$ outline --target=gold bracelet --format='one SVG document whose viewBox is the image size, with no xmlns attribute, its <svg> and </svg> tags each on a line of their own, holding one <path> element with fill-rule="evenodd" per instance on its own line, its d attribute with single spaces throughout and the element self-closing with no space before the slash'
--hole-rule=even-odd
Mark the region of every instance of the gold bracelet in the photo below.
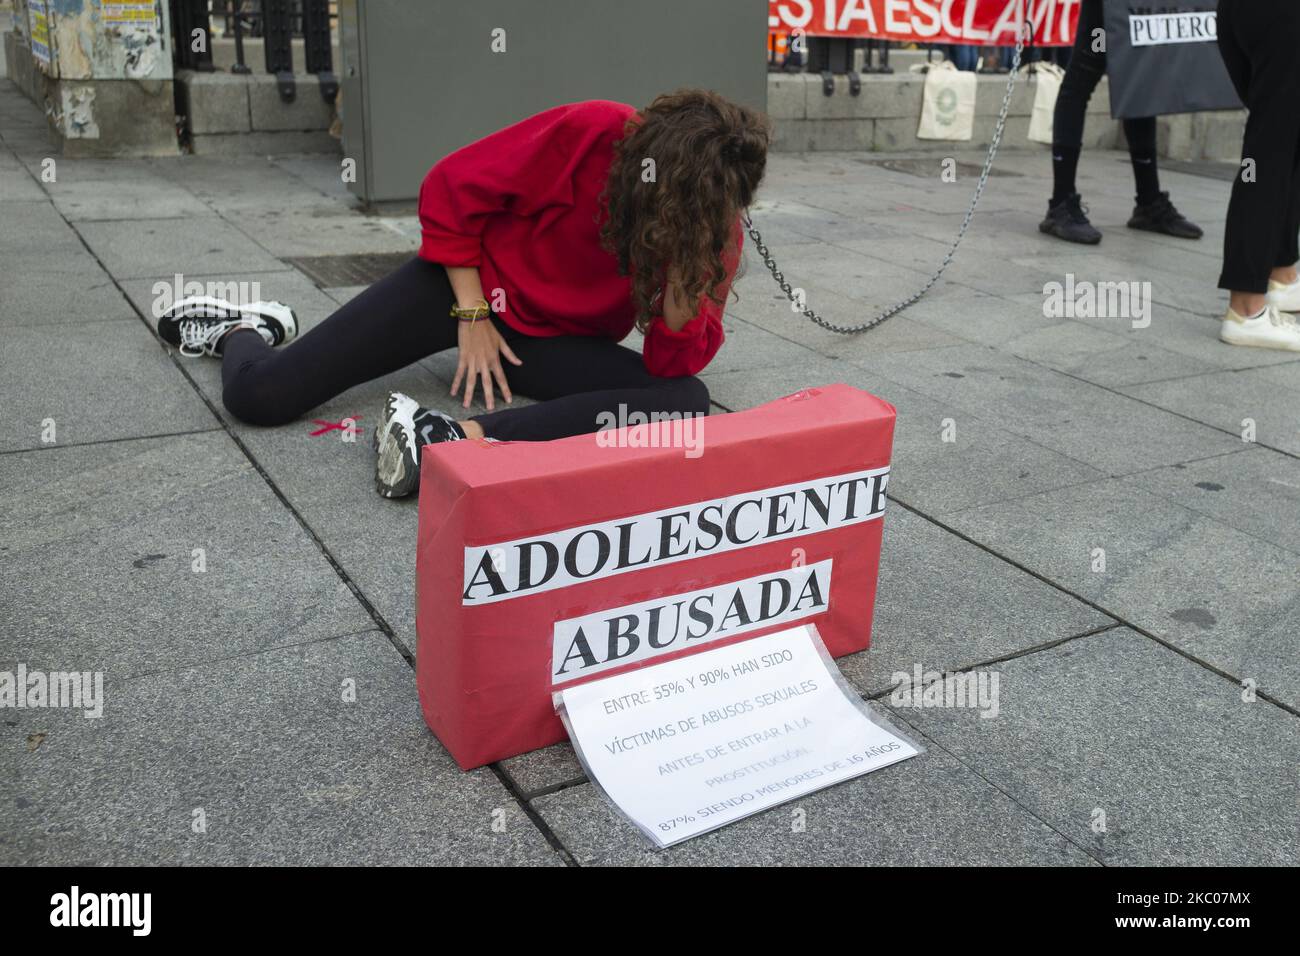
<svg viewBox="0 0 1300 956">
<path fill-rule="evenodd" d="M 485 299 L 482 304 L 471 308 L 462 308 L 454 304 L 450 310 L 450 315 L 457 318 L 461 321 L 473 322 L 486 318 L 490 313 L 490 308 Z"/>
</svg>

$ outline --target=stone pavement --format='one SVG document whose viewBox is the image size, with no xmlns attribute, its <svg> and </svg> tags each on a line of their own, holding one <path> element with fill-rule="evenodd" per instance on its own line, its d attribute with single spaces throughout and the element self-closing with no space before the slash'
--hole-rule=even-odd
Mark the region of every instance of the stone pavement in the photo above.
<svg viewBox="0 0 1300 956">
<path fill-rule="evenodd" d="M 1214 337 L 1224 297 L 1214 289 L 1228 184 L 1211 176 L 1166 173 L 1176 203 L 1208 232 L 1197 244 L 1126 231 L 1131 179 L 1122 153 L 1086 154 L 1080 184 L 1106 240 L 1096 248 L 1065 247 L 1035 232 L 1049 184 L 1041 151 L 1007 151 L 954 267 L 922 302 L 866 337 L 834 337 L 793 315 L 753 254 L 727 313 L 728 342 L 705 376 L 719 411 L 741 409 L 809 385 L 846 381 L 890 400 L 899 413 L 873 648 L 839 663 L 860 691 L 887 704 L 893 671 L 982 668 L 1001 674 L 1000 716 L 987 720 L 971 709 L 893 710 L 929 748 L 924 756 L 800 800 L 807 830 L 796 833 L 786 805 L 660 854 L 614 814 L 585 780 L 567 743 L 463 774 L 421 721 L 412 673 L 415 504 L 376 498 L 368 442 L 346 443 L 306 422 L 267 431 L 235 423 L 221 409 L 217 363 L 174 357 L 152 334 L 153 283 L 172 278 L 259 281 L 264 295 L 291 303 L 309 328 L 357 289 L 319 288 L 286 257 L 414 250 L 414 220 L 357 214 L 330 157 L 96 162 L 57 159 L 55 182 L 40 179 L 48 148 L 40 112 L 0 80 L 0 669 L 103 670 L 104 718 L 57 710 L 0 710 L 0 863 L 641 863 L 1078 864 L 1300 863 L 1300 355 L 1228 348 Z M 831 319 L 854 323 L 916 288 L 943 255 L 974 185 L 965 167 L 956 184 L 879 166 L 870 154 L 775 155 L 755 218 L 785 271 Z M 1116 318 L 1045 318 L 1043 285 L 1078 279 L 1150 281 L 1155 304 L 1149 328 Z M 385 391 L 397 387 L 445 407 L 452 357 L 444 354 L 338 398 L 318 417 L 371 425 Z"/>
</svg>

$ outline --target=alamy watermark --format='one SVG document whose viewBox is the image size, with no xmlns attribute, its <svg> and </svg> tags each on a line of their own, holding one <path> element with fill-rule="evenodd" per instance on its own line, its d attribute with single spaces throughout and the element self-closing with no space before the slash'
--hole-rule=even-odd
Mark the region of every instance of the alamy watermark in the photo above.
<svg viewBox="0 0 1300 956">
<path fill-rule="evenodd" d="M 599 447 L 661 448 L 682 448 L 686 458 L 697 458 L 703 454 L 705 413 L 699 413 L 630 411 L 625 403 L 620 403 L 616 411 L 602 411 L 596 415 L 596 442 Z"/>
<path fill-rule="evenodd" d="M 0 671 L 0 707 L 21 708 L 58 708 L 81 709 L 85 718 L 100 718 L 103 713 L 103 672 L 29 671 L 25 664 L 20 663 L 15 671 Z"/>
<path fill-rule="evenodd" d="M 152 894 L 147 892 L 113 893 L 82 892 L 76 884 L 66 893 L 56 893 L 50 897 L 51 910 L 49 921 L 52 927 L 117 927 L 130 928 L 134 937 L 148 936 L 151 931 Z"/>
<path fill-rule="evenodd" d="M 918 662 L 911 672 L 893 672 L 891 682 L 895 685 L 890 697 L 891 706 L 916 709 L 947 708 L 965 708 L 979 710 L 981 718 L 996 718 L 1000 712 L 1000 700 L 999 696 L 1000 674 L 995 671 L 969 671 L 945 675 L 938 671 L 925 671 Z"/>
<path fill-rule="evenodd" d="M 1151 323 L 1152 305 L 1151 283 L 1142 281 L 1102 281 L 1076 280 L 1074 273 L 1068 273 L 1064 283 L 1053 281 L 1043 285 L 1043 315 L 1048 318 L 1120 318 L 1130 320 L 1133 329 L 1147 328 Z"/>
<path fill-rule="evenodd" d="M 154 318 L 161 318 L 184 300 L 197 297 L 206 297 L 225 301 L 237 308 L 243 308 L 263 300 L 259 281 L 185 281 L 183 274 L 176 273 L 171 281 L 159 280 L 152 285 L 151 292 L 153 296 L 151 307 Z"/>
</svg>

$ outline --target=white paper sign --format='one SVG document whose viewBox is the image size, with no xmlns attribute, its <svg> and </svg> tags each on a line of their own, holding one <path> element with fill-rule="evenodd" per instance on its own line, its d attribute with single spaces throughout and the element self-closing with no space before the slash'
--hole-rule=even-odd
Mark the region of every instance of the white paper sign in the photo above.
<svg viewBox="0 0 1300 956">
<path fill-rule="evenodd" d="M 917 755 L 923 748 L 899 734 L 865 704 L 841 676 L 812 626 L 801 626 L 558 691 L 556 698 L 572 741 L 586 770 L 618 808 L 660 847 L 672 845 L 786 801 Z"/>
</svg>

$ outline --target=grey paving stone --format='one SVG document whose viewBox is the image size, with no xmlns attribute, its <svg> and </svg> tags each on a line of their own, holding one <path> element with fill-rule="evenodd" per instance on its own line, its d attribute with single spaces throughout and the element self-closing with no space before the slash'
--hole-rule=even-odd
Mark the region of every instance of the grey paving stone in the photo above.
<svg viewBox="0 0 1300 956">
<path fill-rule="evenodd" d="M 137 319 L 112 321 L 6 326 L 4 347 L 0 352 L 0 379 L 6 383 L 5 409 L 0 434 L 0 452 L 49 447 L 42 439 L 48 419 L 54 422 L 56 444 L 66 445 L 212 428 L 213 418 L 168 358 Z"/>
<path fill-rule="evenodd" d="M 1203 373 L 1214 368 L 1203 361 L 1158 347 L 1149 337 L 1116 335 L 1109 329 L 1100 329 L 1080 322 L 1043 320 L 1043 324 L 1004 344 L 1002 348 L 1009 353 L 1095 384 L 1111 388 Z"/>
<path fill-rule="evenodd" d="M 1263 368 L 1253 377 L 1261 382 L 1273 383 L 1296 392 L 1300 392 L 1300 357 L 1295 357 L 1289 361 L 1275 364 Z"/>
<path fill-rule="evenodd" d="M 1238 435 L 1244 435 L 1248 420 L 1253 421 L 1254 441 L 1300 456 L 1300 391 L 1279 383 L 1274 372 L 1271 377 L 1265 370 L 1247 369 L 1240 371 L 1222 372 L 1123 388 L 1123 393 Z"/>
<path fill-rule="evenodd" d="M 0 165 L 0 202 L 6 203 L 15 202 L 46 201 L 46 195 L 36 180 L 31 177 L 23 167 L 15 162 L 11 165 Z M 0 152 L 0 156 L 6 155 Z"/>
<path fill-rule="evenodd" d="M 889 390 L 894 384 L 880 377 L 867 374 L 856 374 L 853 369 L 825 358 L 804 363 L 730 372 L 714 372 L 707 367 L 700 376 L 709 389 L 711 399 L 728 410 L 737 411 L 780 398 L 806 388 L 845 382 L 867 390 L 889 401 Z"/>
<path fill-rule="evenodd" d="M 1067 274 L 1074 274 L 1077 281 L 1100 282 L 1104 281 L 1150 283 L 1150 294 L 1156 303 L 1196 313 L 1209 313 L 1215 309 L 1220 297 L 1211 280 L 1213 268 L 1198 258 L 1196 268 L 1206 272 L 1206 282 L 1188 282 L 1186 255 L 1174 255 L 1157 265 L 1157 255 L 1148 248 L 1143 256 L 1128 259 L 1109 254 L 1096 254 L 1081 260 L 1067 249 L 1056 253 L 1012 258 L 1011 263 L 1020 269 L 1049 276 L 1048 280 L 1027 282 L 1027 286 L 1041 291 L 1045 281 L 1065 282 Z"/>
<path fill-rule="evenodd" d="M 892 318 L 878 328 L 864 334 L 846 336 L 820 328 L 804 316 L 792 310 L 790 302 L 760 264 L 750 267 L 749 272 L 735 284 L 740 299 L 729 302 L 727 313 L 827 357 L 833 357 L 926 349 L 949 345 L 958 340 L 931 326 L 922 325 L 906 314 Z M 786 279 L 805 291 L 807 305 L 834 325 L 848 327 L 866 322 L 903 297 L 915 291 L 924 282 L 919 275 L 894 269 L 888 293 L 868 299 L 838 291 L 822 284 L 793 264 L 799 275 L 787 271 Z M 954 285 L 947 285 L 934 291 L 933 306 L 954 309 L 959 297 L 972 294 L 970 289 Z"/>
<path fill-rule="evenodd" d="M 382 498 L 374 492 L 375 456 L 369 438 L 388 392 L 398 390 L 452 413 L 450 406 L 438 403 L 443 387 L 418 363 L 405 370 L 358 387 L 308 413 L 302 420 L 277 428 L 258 428 L 233 421 L 222 407 L 221 411 L 259 464 L 389 624 L 400 642 L 413 654 L 416 649 L 415 613 L 417 508 L 416 496 L 398 501 Z M 219 372 L 215 362 L 205 362 L 193 373 L 201 388 L 220 409 Z M 342 441 L 342 430 L 335 429 L 313 437 L 312 433 L 322 428 L 315 420 L 337 423 L 353 415 L 361 431 L 354 442 Z"/>
<path fill-rule="evenodd" d="M 322 290 L 340 305 L 345 304 L 361 292 L 365 290 L 369 286 L 349 286 L 343 287 L 331 288 Z"/>
<path fill-rule="evenodd" d="M 819 296 L 832 292 L 856 301 L 854 312 L 872 314 L 872 309 L 890 306 L 917 289 L 925 281 L 924 264 L 884 262 L 868 253 L 846 249 L 844 245 L 799 244 L 784 250 L 771 250 L 786 279 L 793 287 L 804 289 L 809 305 L 820 312 Z M 742 318 L 754 320 L 744 309 L 748 290 L 763 294 L 752 298 L 756 301 L 771 297 L 774 302 L 781 291 L 756 255 L 751 254 L 744 274 L 734 283 L 740 294 L 740 303 L 733 303 L 730 310 Z M 777 303 L 784 313 L 781 318 L 794 317 L 783 294 Z M 836 324 L 851 324 L 842 320 Z"/>
<path fill-rule="evenodd" d="M 247 235 L 221 219 L 206 218 L 194 221 L 181 219 L 150 219 L 137 221 L 124 228 L 122 224 L 111 222 L 87 222 L 79 224 L 78 230 L 108 271 L 119 280 L 177 273 L 199 275 L 222 274 L 235 279 L 245 278 L 242 274 L 284 270 L 285 265 Z"/>
<path fill-rule="evenodd" d="M 0 455 L 5 520 L 3 588 L 0 592 L 3 657 L 37 668 L 99 670 L 120 678 L 366 629 L 375 625 L 317 548 L 225 434 L 207 433 Z"/>
<path fill-rule="evenodd" d="M 1010 300 L 990 293 L 968 290 L 959 297 L 954 296 L 938 299 L 924 298 L 907 309 L 905 316 L 914 322 L 945 331 L 957 339 L 996 347 L 1014 341 L 1045 325 L 1039 301 Z"/>
<path fill-rule="evenodd" d="M 955 270 L 969 262 L 979 263 L 1001 275 L 1008 287 L 998 292 L 1014 291 L 1016 282 L 1026 289 L 1030 284 L 1022 281 L 1015 270 L 1006 269 L 1006 263 L 1012 257 L 1031 256 L 1058 251 L 1057 241 L 1039 232 L 1037 227 L 1047 209 L 1046 196 L 1025 200 L 1021 208 L 1000 210 L 987 208 L 981 203 L 957 252 L 951 269 Z M 960 217 L 928 217 L 908 215 L 897 217 L 897 228 L 940 244 L 937 248 L 948 249 L 954 240 L 961 221 Z M 1086 263 L 1101 247 L 1073 246 L 1072 250 L 1080 256 L 1080 263 Z"/>
<path fill-rule="evenodd" d="M 355 200 L 341 176 L 340 157 L 336 155 L 295 154 L 272 156 L 270 160 L 279 167 L 324 194 L 355 204 Z"/>
<path fill-rule="evenodd" d="M 901 507 L 892 504 L 887 514 L 870 650 L 838 659 L 840 668 L 864 694 L 875 695 L 894 687 L 893 674 L 901 672 L 953 671 L 1027 650 L 1113 624 L 1112 619 Z"/>
<path fill-rule="evenodd" d="M 185 156 L 159 163 L 157 171 L 219 213 L 246 212 L 265 214 L 276 212 L 331 210 L 339 211 L 352 208 L 355 201 L 346 193 L 326 193 L 267 156 L 231 157 Z"/>
<path fill-rule="evenodd" d="M 937 742 L 1019 804 L 1107 864 L 1179 866 L 1222 865 L 1295 866 L 1300 860 L 1300 719 L 1264 701 L 1243 702 L 1241 688 L 1128 629 L 1117 629 L 1000 664 L 1000 716 L 987 720 L 971 709 L 945 708 L 906 711 Z M 1097 810 L 1104 811 L 1105 832 L 1093 832 Z"/>
<path fill-rule="evenodd" d="M 1221 294 L 1214 287 L 1222 262 L 1223 238 L 1223 215 L 1228 201 L 1226 192 L 1222 204 L 1217 204 L 1219 221 L 1212 221 L 1204 215 L 1204 205 L 1200 214 L 1193 214 L 1188 203 L 1180 202 L 1180 208 L 1200 224 L 1207 234 L 1200 240 L 1185 240 L 1127 228 L 1128 209 L 1118 209 L 1118 215 L 1104 224 L 1103 242 L 1093 248 L 1106 257 L 1131 263 L 1138 273 L 1148 268 L 1200 277 L 1197 282 L 1188 284 L 1189 288 L 1198 288 L 1207 301 Z"/>
<path fill-rule="evenodd" d="M 725 313 L 723 323 L 725 337 L 722 347 L 708 367 L 712 372 L 740 371 L 819 360 L 820 356 L 806 347 L 765 329 Z M 641 335 L 635 331 L 625 340 L 625 344 L 639 352 L 643 341 Z"/>
<path fill-rule="evenodd" d="M 1300 553 L 1300 464 L 1295 459 L 1256 445 L 1244 445 L 1242 451 L 1139 473 L 1125 478 L 1126 482 L 1282 548 Z"/>
<path fill-rule="evenodd" d="M 258 213 L 235 210 L 224 214 L 227 220 L 263 247 L 280 257 L 409 252 L 414 255 L 419 246 L 419 240 L 402 234 L 378 219 L 336 207 L 304 211 L 286 211 L 271 213 Z"/>
<path fill-rule="evenodd" d="M 882 375 L 939 401 L 950 403 L 995 423 L 999 427 L 1111 474 L 1121 474 L 1234 450 L 1233 437 L 1103 389 L 987 347 L 965 345 L 946 348 L 852 360 L 871 374 Z"/>
<path fill-rule="evenodd" d="M 809 205 L 790 198 L 774 198 L 769 196 L 754 201 L 749 210 L 752 223 L 764 238 L 765 245 L 772 249 L 780 248 L 786 245 L 822 241 L 828 227 L 826 211 L 819 207 Z M 746 231 L 743 248 L 756 251 L 750 236 Z M 853 219 L 842 227 L 850 229 Z"/>
<path fill-rule="evenodd" d="M 137 163 L 125 164 L 113 161 L 58 159 L 56 180 L 45 185 L 49 198 L 62 215 L 72 222 L 99 220 L 134 220 L 176 218 L 190 219 L 214 215 L 213 211 L 188 192 L 152 169 Z M 195 223 L 194 231 L 202 227 Z"/>
<path fill-rule="evenodd" d="M 1026 256 L 1015 259 L 1015 269 L 1008 269 L 1006 259 L 999 260 L 996 265 L 981 258 L 963 258 L 960 250 L 953 264 L 944 274 L 945 286 L 955 284 L 990 294 L 1000 295 L 1010 291 L 1041 289 L 1047 282 L 1059 280 L 1060 276 L 1047 264 L 1040 264 L 1036 256 Z M 914 292 L 936 271 L 950 247 L 960 223 L 960 217 L 953 217 L 950 227 L 951 233 L 942 242 L 927 238 L 917 242 L 912 252 L 910 266 L 922 277 L 922 283 L 916 283 L 908 292 Z M 893 253 L 891 242 L 849 242 L 842 245 L 887 267 Z M 903 297 L 895 296 L 894 302 Z"/>
<path fill-rule="evenodd" d="M 30 325 L 34 326 L 137 318 L 136 314 L 109 276 L 87 254 L 84 258 L 85 268 L 73 275 L 36 269 L 0 272 L 0 326 Z"/>
<path fill-rule="evenodd" d="M 564 742 L 501 761 L 501 766 L 514 782 L 521 793 L 529 798 L 543 791 L 549 791 L 561 786 L 585 780 L 585 773 L 570 743 Z"/>
<path fill-rule="evenodd" d="M 7 710 L 0 761 L 0 862 L 13 864 L 114 865 L 163 864 L 236 865 L 448 865 L 452 864 L 555 865 L 561 862 L 489 768 L 463 774 L 430 734 L 419 713 L 411 670 L 378 631 L 371 631 L 129 681 L 110 679 L 104 686 L 104 717 L 94 720 L 66 710 Z M 344 702 L 344 684 L 354 682 L 356 702 Z M 45 735 L 33 750 L 27 742 L 34 733 Z M 203 832 L 195 832 L 198 811 L 202 811 Z"/>
<path fill-rule="evenodd" d="M 450 396 L 450 387 L 454 380 L 459 363 L 458 350 L 452 349 L 426 357 L 420 360 L 419 364 L 429 372 L 438 382 L 442 389 L 440 400 L 446 404 L 445 410 L 449 414 L 456 413 L 457 400 Z M 517 397 L 516 401 L 526 401 Z"/>
<path fill-rule="evenodd" d="M 589 783 L 533 799 L 532 805 L 578 862 L 585 865 L 741 865 L 1091 865 L 1088 855 L 1032 816 L 940 748 L 931 748 L 923 755 L 780 806 L 663 851 L 656 851 L 645 837 L 611 808 Z M 804 832 L 795 832 L 793 811 L 803 810 Z"/>
<path fill-rule="evenodd" d="M 890 496 L 935 517 L 965 508 L 1092 480 L 1103 475 L 1097 469 L 998 427 L 994 423 L 946 402 L 936 401 L 902 386 L 882 384 L 880 394 L 893 404 L 897 411 Z"/>
<path fill-rule="evenodd" d="M 1295 554 L 1117 478 L 1043 493 L 945 516 L 946 523 L 990 548 L 1095 603 L 1117 617 L 1145 629 L 1233 677 L 1255 680 L 1260 689 L 1293 706 L 1300 706 L 1300 660 L 1284 635 L 1300 626 L 1300 589 L 1297 585 Z M 1105 571 L 1093 571 L 1096 548 L 1104 549 Z"/>
<path fill-rule="evenodd" d="M 43 159 L 58 157 L 60 148 L 49 129 L 38 126 L 26 126 L 16 129 L 5 128 L 0 133 L 7 148 L 26 165 L 39 164 Z"/>
<path fill-rule="evenodd" d="M 1148 347 L 1152 346 L 1194 359 L 1207 367 L 1217 369 L 1236 369 L 1277 365 L 1296 362 L 1295 353 L 1277 350 L 1235 347 L 1220 342 L 1218 338 L 1219 321 L 1226 304 L 1226 296 L 1219 306 L 1210 309 L 1208 304 L 1201 314 L 1171 308 L 1158 304 L 1154 310 L 1151 326 L 1135 330 L 1128 322 L 1104 318 L 1076 318 L 1069 320 L 1097 328 L 1108 333 Z M 1041 310 L 1042 294 L 1035 292 L 1007 297 L 1012 301 L 1033 310 Z"/>
<path fill-rule="evenodd" d="M 32 268 L 51 268 L 51 262 L 76 257 L 81 263 L 92 262 L 79 238 L 77 233 L 48 201 L 6 202 L 4 209 L 5 220 L 0 232 L 0 254 L 4 259 L 6 270 L 18 272 Z"/>
</svg>

